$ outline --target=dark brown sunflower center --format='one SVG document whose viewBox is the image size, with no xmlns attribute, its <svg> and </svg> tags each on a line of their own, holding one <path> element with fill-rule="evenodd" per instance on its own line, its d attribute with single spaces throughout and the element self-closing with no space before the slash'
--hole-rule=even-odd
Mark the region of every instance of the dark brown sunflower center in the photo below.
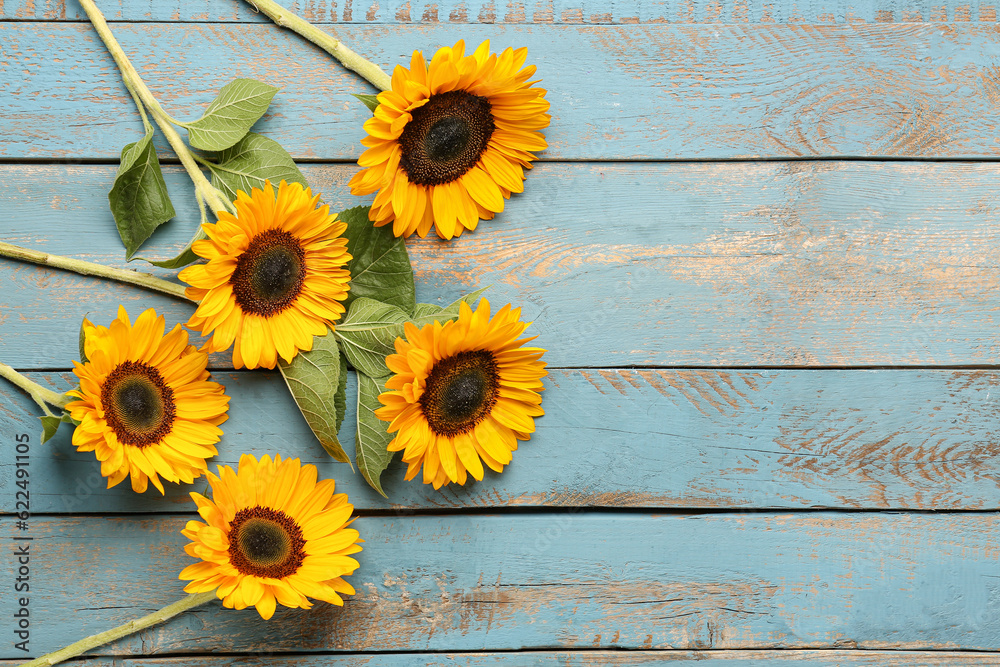
<svg viewBox="0 0 1000 667">
<path fill-rule="evenodd" d="M 261 233 L 253 238 L 245 251 L 239 256 L 236 267 L 230 279 L 235 301 L 244 313 L 268 316 L 277 314 L 293 303 L 301 291 L 305 276 L 304 251 L 299 241 L 290 233 L 284 230 L 272 229 Z"/>
<path fill-rule="evenodd" d="M 437 362 L 427 378 L 425 390 L 419 401 L 424 415 L 433 432 L 439 435 L 452 436 L 469 431 L 490 413 L 496 401 L 499 390 L 499 370 L 492 352 L 481 350 L 464 352 Z"/>
<path fill-rule="evenodd" d="M 477 163 L 495 129 L 490 102 L 485 98 L 458 90 L 431 96 L 426 104 L 412 112 L 412 119 L 405 127 L 399 139 L 402 150 L 400 164 L 411 182 L 420 185 L 438 185 L 451 182 L 462 176 Z"/>
<path fill-rule="evenodd" d="M 126 361 L 116 367 L 107 377 L 102 387 L 101 398 L 107 424 L 115 433 L 120 442 L 143 448 L 161 441 L 171 430 L 176 413 L 173 393 L 157 369 L 143 362 Z"/>
<path fill-rule="evenodd" d="M 279 510 L 257 506 L 237 511 L 230 526 L 230 539 L 229 554 L 231 563 L 240 573 L 262 577 L 281 578 L 295 573 L 305 559 L 304 544 L 301 529 L 294 520 Z"/>
</svg>

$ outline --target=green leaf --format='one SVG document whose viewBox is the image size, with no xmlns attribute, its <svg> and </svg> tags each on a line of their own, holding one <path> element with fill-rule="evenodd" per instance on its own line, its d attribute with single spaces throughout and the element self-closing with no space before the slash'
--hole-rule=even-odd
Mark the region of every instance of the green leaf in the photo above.
<svg viewBox="0 0 1000 667">
<path fill-rule="evenodd" d="M 360 372 L 372 377 L 381 377 L 390 373 L 384 359 L 395 352 L 395 339 L 404 335 L 404 322 L 411 321 L 418 327 L 438 321 L 442 323 L 457 318 L 459 314 L 460 304 L 464 301 L 472 303 L 488 288 L 484 288 L 465 296 L 444 308 L 428 304 L 417 304 L 414 313 L 414 317 L 410 317 L 399 307 L 364 297 L 355 299 L 350 306 L 344 320 L 336 325 L 335 334 L 341 342 L 341 348 L 350 363 Z"/>
<path fill-rule="evenodd" d="M 363 103 L 374 113 L 377 108 L 380 104 L 377 95 L 353 94 L 354 98 L 355 97 Z"/>
<path fill-rule="evenodd" d="M 238 189 L 250 194 L 252 188 L 263 188 L 266 178 L 276 187 L 282 180 L 292 183 L 299 183 L 306 187 L 306 180 L 295 164 L 290 155 L 277 142 L 256 133 L 249 133 L 232 147 L 216 154 L 209 164 L 212 175 L 212 184 L 217 188 L 231 201 L 236 201 Z"/>
<path fill-rule="evenodd" d="M 39 417 L 43 427 L 43 432 L 41 438 L 41 444 L 45 444 L 49 440 L 56 435 L 60 425 L 63 423 L 68 423 L 79 426 L 79 422 L 73 419 L 69 414 L 64 412 L 60 417 L 48 415 Z"/>
<path fill-rule="evenodd" d="M 79 332 L 78 342 L 80 361 L 81 364 L 86 364 L 88 360 L 85 350 L 85 341 L 86 339 L 84 325 L 82 320 Z"/>
<path fill-rule="evenodd" d="M 464 296 L 443 308 L 435 306 L 431 304 L 417 304 L 412 321 L 416 326 L 421 327 L 435 321 L 443 322 L 457 318 L 459 316 L 461 303 L 466 302 L 474 309 L 478 298 L 490 287 L 488 286 Z"/>
<path fill-rule="evenodd" d="M 59 417 L 51 416 L 41 416 L 40 421 L 42 422 L 43 430 L 41 437 L 41 443 L 44 444 L 55 436 L 62 421 Z"/>
<path fill-rule="evenodd" d="M 222 151 L 234 145 L 246 135 L 250 128 L 266 111 L 278 88 L 252 79 L 235 79 L 223 87 L 216 98 L 206 109 L 202 117 L 191 123 L 183 124 L 189 130 L 189 141 L 192 147 L 208 151 Z"/>
<path fill-rule="evenodd" d="M 196 261 L 201 258 L 191 249 L 193 242 L 207 237 L 199 229 L 199 234 L 185 248 L 181 253 L 171 259 L 163 260 L 152 260 L 145 258 L 136 258 L 146 261 L 150 264 L 165 269 L 175 269 L 183 267 Z"/>
<path fill-rule="evenodd" d="M 175 211 L 170 200 L 155 149 L 152 143 L 153 132 L 150 127 L 142 140 L 127 145 L 122 149 L 120 165 L 112 188 L 108 195 L 110 206 L 121 238 L 126 248 L 126 258 L 130 260 L 138 249 L 160 225 L 174 217 Z"/>
<path fill-rule="evenodd" d="M 399 307 L 410 314 L 415 306 L 415 289 L 413 273 L 403 239 L 394 237 L 390 225 L 376 228 L 368 218 L 369 207 L 355 207 L 341 212 L 337 218 L 347 224 L 348 252 L 354 257 L 348 265 L 351 275 L 351 287 L 345 306 L 359 298 L 369 298 Z"/>
<path fill-rule="evenodd" d="M 334 336 L 328 334 L 314 339 L 312 351 L 299 352 L 289 364 L 279 359 L 279 367 L 293 398 L 319 442 L 331 457 L 340 462 L 352 463 L 337 438 L 339 421 L 338 408 L 342 413 L 346 403 L 346 396 L 338 397 L 342 383 L 341 378 L 344 365 L 340 358 L 341 354 Z"/>
<path fill-rule="evenodd" d="M 444 309 L 441 307 L 433 304 L 417 303 L 414 310 L 413 315 L 413 319 L 422 319 L 441 313 Z"/>
<path fill-rule="evenodd" d="M 346 415 L 346 405 L 347 373 L 348 369 L 346 356 L 342 353 L 339 355 L 340 361 L 340 368 L 338 386 L 337 390 L 334 396 L 334 400 L 337 417 L 335 426 L 338 434 Z M 333 337 L 329 333 L 327 335 Z"/>
<path fill-rule="evenodd" d="M 385 362 L 385 357 L 395 352 L 394 344 L 396 337 L 403 335 L 403 323 L 409 319 L 406 313 L 396 306 L 363 297 L 357 299 L 352 303 L 345 319 L 335 326 L 335 335 L 340 339 L 343 352 L 355 369 L 371 377 L 383 377 L 390 373 Z"/>
<path fill-rule="evenodd" d="M 394 453 L 386 449 L 394 436 L 386 432 L 389 423 L 379 420 L 373 412 L 381 406 L 378 395 L 384 391 L 387 377 L 373 379 L 363 374 L 358 374 L 357 432 L 356 437 L 356 458 L 359 470 L 366 481 L 384 497 L 387 497 L 381 485 L 380 476 L 392 460 Z"/>
</svg>

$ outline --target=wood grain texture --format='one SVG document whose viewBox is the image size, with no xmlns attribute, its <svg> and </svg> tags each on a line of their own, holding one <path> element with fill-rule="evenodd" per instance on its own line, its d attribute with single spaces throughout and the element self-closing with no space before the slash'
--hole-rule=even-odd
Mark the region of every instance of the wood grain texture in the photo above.
<svg viewBox="0 0 1000 667">
<path fill-rule="evenodd" d="M 104 654 L 182 654 L 213 652 L 399 651 L 607 648 L 749 649 L 753 648 L 996 649 L 1000 646 L 997 563 L 1000 558 L 1000 516 L 993 514 L 912 515 L 890 514 L 726 515 L 669 516 L 583 513 L 514 516 L 364 517 L 354 523 L 366 541 L 352 582 L 358 591 L 342 609 L 322 604 L 309 611 L 281 609 L 266 623 L 251 610 L 240 614 L 215 603 L 105 649 Z M 89 634 L 172 601 L 182 594 L 174 573 L 193 560 L 182 552 L 184 517 L 35 518 L 32 522 L 31 616 L 39 654 L 70 638 Z M 13 600 L 6 594 L 0 602 L 0 618 L 11 618 Z M 0 578 L 11 582 L 10 559 L 2 559 Z M 3 643 L 0 656 L 14 658 L 12 646 Z"/>
<path fill-rule="evenodd" d="M 417 276 L 419 300 L 445 303 L 488 284 L 491 302 L 521 305 L 552 366 L 776 366 L 993 364 L 997 358 L 998 228 L 998 164 L 823 162 L 797 163 L 539 165 L 529 178 L 524 195 L 514 197 L 498 219 L 451 243 L 411 239 L 408 245 Z M 18 368 L 67 369 L 76 354 L 80 318 L 111 319 L 120 302 L 133 312 L 155 306 L 172 322 L 186 321 L 193 308 L 185 302 L 73 274 L 0 260 L 0 358 Z M 115 166 L 0 165 L 0 197 L 10 218 L 0 239 L 45 251 L 123 266 L 123 251 L 106 204 Z M 179 214 L 150 241 L 149 255 L 169 257 L 189 239 L 198 219 L 186 177 L 171 167 L 165 171 Z M 358 204 L 344 186 L 356 167 L 307 165 L 305 176 L 336 210 Z M 213 363 L 220 368 L 231 363 L 220 354 Z"/>
<path fill-rule="evenodd" d="M 495 47 L 531 45 L 530 59 L 549 92 L 555 123 L 545 132 L 550 146 L 543 159 L 705 159 L 864 156 L 979 158 L 1000 156 L 1000 141 L 993 118 L 1000 91 L 1000 28 L 995 24 L 925 24 L 570 26 L 341 26 L 339 36 L 385 67 L 408 60 L 413 48 L 431 51 L 465 37 L 471 44 L 490 37 Z M 235 77 L 254 77 L 283 88 L 259 126 L 301 160 L 355 160 L 361 151 L 362 124 L 369 112 L 348 93 L 369 91 L 366 85 L 312 45 L 271 25 L 146 23 L 118 25 L 116 35 L 161 102 L 180 120 L 196 118 L 222 85 Z M 141 136 L 140 122 L 109 55 L 87 24 L 10 22 L 0 25 L 3 57 L 22 65 L 0 80 L 0 159 L 117 159 L 123 144 Z"/>
<path fill-rule="evenodd" d="M 776 23 L 790 22 L 813 23 L 864 22 L 996 22 L 996 8 L 993 3 L 950 0 L 934 4 L 918 0 L 816 0 L 806 3 L 783 0 L 771 3 L 760 0 L 721 0 L 709 3 L 673 3 L 662 0 L 542 0 L 499 2 L 493 0 L 393 0 L 389 1 L 321 0 L 297 0 L 283 4 L 314 23 L 347 23 L 406 24 L 411 23 L 612 24 L 665 23 Z M 107 0 L 99 3 L 103 12 L 111 21 L 130 21 L 263 22 L 268 20 L 241 1 L 183 0 Z M 86 17 L 76 0 L 5 0 L 0 6 L 0 20 L 84 21 Z"/>
<path fill-rule="evenodd" d="M 383 476 L 388 503 L 345 465 L 332 462 L 312 436 L 279 377 L 272 373 L 216 373 L 233 399 L 219 455 L 209 463 L 235 466 L 241 453 L 292 455 L 318 466 L 322 476 L 335 478 L 359 510 L 431 510 L 544 506 L 678 508 L 811 508 L 951 510 L 1000 508 L 1000 444 L 994 423 L 1000 402 L 1000 375 L 994 372 L 914 371 L 677 371 L 597 370 L 551 372 L 536 434 L 515 453 L 513 463 L 500 475 L 488 471 L 484 481 L 437 491 L 417 481 L 403 482 L 404 467 L 397 460 Z M 15 434 L 26 433 L 31 439 L 31 499 L 34 512 L 194 512 L 187 491 L 205 489 L 204 479 L 190 486 L 167 485 L 166 499 L 153 490 L 138 497 L 125 483 L 109 491 L 93 454 L 75 452 L 68 426 L 49 444 L 38 445 L 38 408 L 6 382 L 0 388 L 0 514 L 15 510 Z M 339 438 L 349 452 L 354 452 L 355 407 L 351 403 Z M 44 385 L 68 389 L 72 374 L 31 374 Z M 349 381 L 349 396 L 356 396 L 353 373 Z"/>
<path fill-rule="evenodd" d="M 634 667 L 689 666 L 696 661 L 697 667 L 768 667 L 793 664 L 803 667 L 940 667 L 957 666 L 994 667 L 1000 665 L 1000 656 L 983 653 L 951 651 L 928 652 L 900 651 L 817 650 L 745 651 L 734 650 L 718 651 L 712 650 L 694 651 L 578 650 L 574 651 L 533 651 L 494 653 L 432 653 L 324 655 L 314 656 L 308 654 L 247 656 L 232 658 L 232 663 L 245 667 L 320 667 L 344 665 L 354 667 L 409 667 L 419 665 L 426 667 L 533 667 L 537 665 L 557 665 L 561 667 Z M 222 664 L 226 659 L 218 654 L 210 657 L 146 658 L 115 658 L 112 664 L 116 667 L 199 667 Z M 108 658 L 88 658 L 66 662 L 67 667 L 95 667 L 108 664 Z M 0 660 L 1 667 L 14 667 L 18 662 Z"/>
</svg>

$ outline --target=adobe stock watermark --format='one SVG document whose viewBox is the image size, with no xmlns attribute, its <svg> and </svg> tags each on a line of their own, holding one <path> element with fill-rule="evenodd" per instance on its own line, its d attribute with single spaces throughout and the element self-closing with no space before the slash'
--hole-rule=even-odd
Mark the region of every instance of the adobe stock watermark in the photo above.
<svg viewBox="0 0 1000 667">
<path fill-rule="evenodd" d="M 31 596 L 31 543 L 33 539 L 29 532 L 31 511 L 30 498 L 31 475 L 30 456 L 30 436 L 24 432 L 15 436 L 14 458 L 15 474 L 14 507 L 14 524 L 16 531 L 13 536 L 12 563 L 13 580 L 11 584 L 12 595 L 10 599 L 14 602 L 13 623 L 14 649 L 25 654 L 30 654 L 31 626 L 30 608 Z"/>
</svg>

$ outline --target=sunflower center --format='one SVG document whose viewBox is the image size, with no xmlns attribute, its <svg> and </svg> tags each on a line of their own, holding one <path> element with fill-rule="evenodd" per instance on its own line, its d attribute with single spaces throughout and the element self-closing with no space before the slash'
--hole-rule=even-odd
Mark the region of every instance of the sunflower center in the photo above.
<svg viewBox="0 0 1000 667">
<path fill-rule="evenodd" d="M 499 391 L 499 369 L 491 352 L 484 350 L 459 353 L 436 363 L 427 378 L 425 390 L 420 399 L 421 408 L 433 432 L 439 435 L 453 436 L 470 431 L 493 410 Z"/>
<path fill-rule="evenodd" d="M 420 185 L 439 185 L 456 180 L 477 164 L 495 129 L 490 102 L 485 98 L 460 90 L 456 90 L 431 96 L 426 104 L 412 112 L 412 119 L 408 122 L 399 138 L 402 154 L 399 162 L 411 182 Z"/>
<path fill-rule="evenodd" d="M 116 367 L 106 378 L 101 391 L 101 398 L 107 424 L 115 433 L 120 442 L 140 447 L 144 447 L 160 442 L 171 430 L 176 413 L 172 391 L 156 368 L 143 362 L 126 361 Z"/>
<path fill-rule="evenodd" d="M 449 116 L 437 120 L 430 128 L 425 139 L 425 147 L 428 157 L 435 162 L 443 162 L 453 160 L 460 155 L 469 143 L 471 133 L 468 123 L 463 119 L 453 116 Z"/>
<path fill-rule="evenodd" d="M 277 314 L 293 303 L 301 291 L 305 276 L 304 251 L 299 241 L 289 232 L 277 229 L 271 229 L 256 235 L 237 261 L 237 266 L 230 279 L 235 301 L 243 312 L 267 317 Z"/>
<path fill-rule="evenodd" d="M 304 544 L 301 529 L 294 520 L 279 510 L 257 506 L 238 510 L 230 526 L 230 544 L 229 549 L 230 561 L 239 572 L 260 577 L 281 578 L 295 573 L 305 559 Z"/>
</svg>

